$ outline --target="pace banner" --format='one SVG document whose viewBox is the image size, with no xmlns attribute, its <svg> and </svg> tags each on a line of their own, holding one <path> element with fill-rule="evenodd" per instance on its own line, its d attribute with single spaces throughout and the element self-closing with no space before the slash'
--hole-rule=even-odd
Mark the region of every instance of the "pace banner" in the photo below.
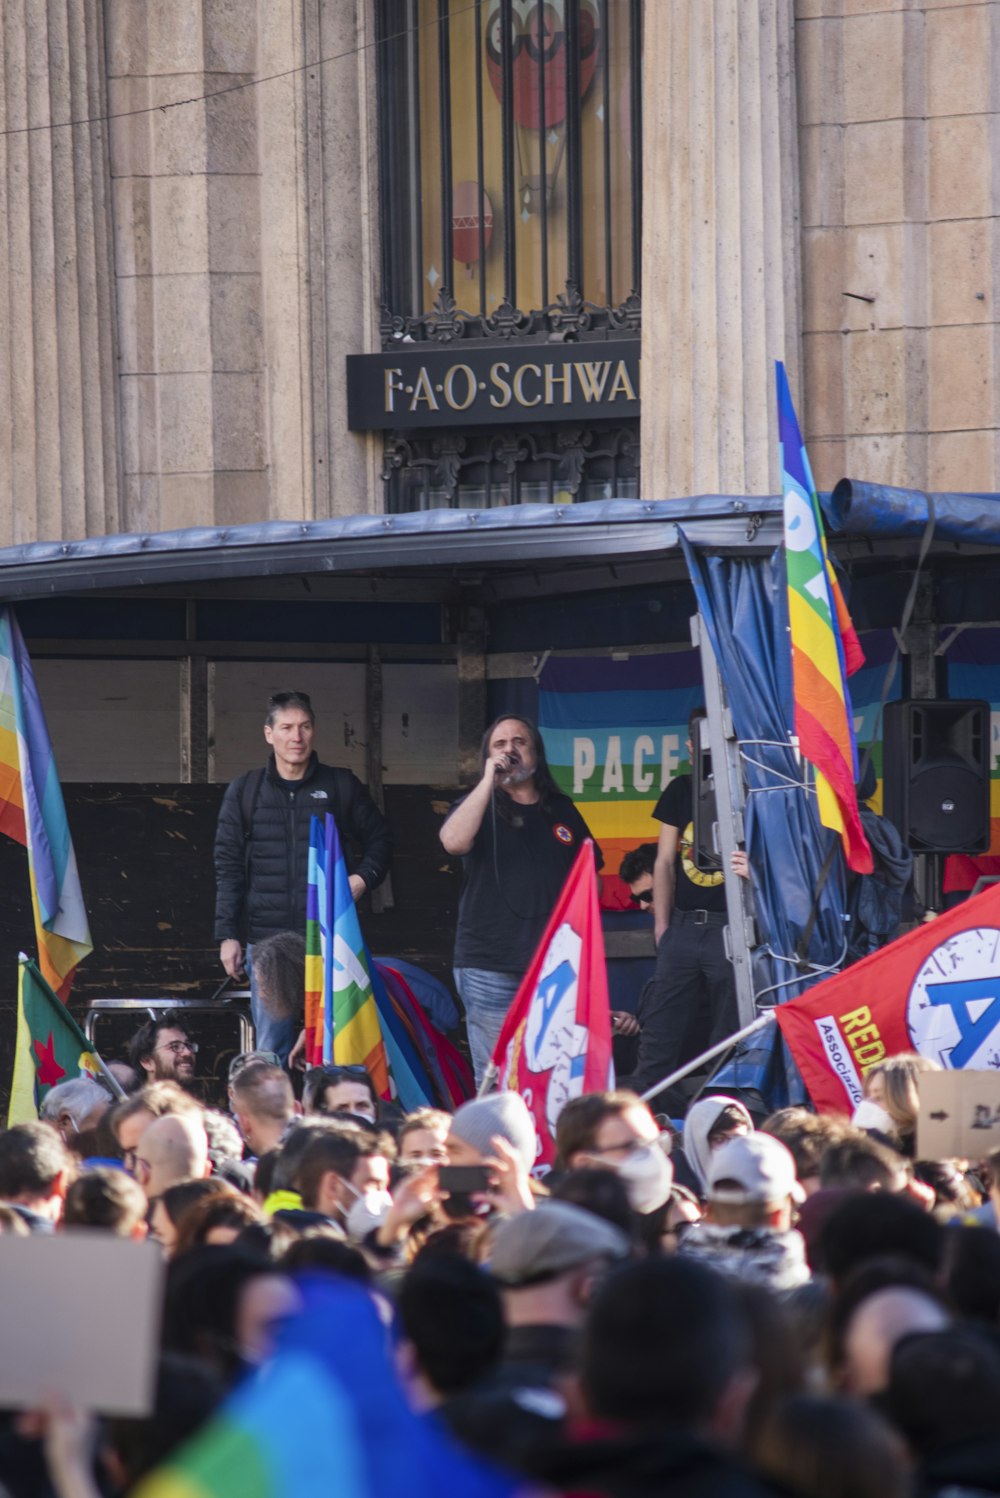
<svg viewBox="0 0 1000 1498">
<path fill-rule="evenodd" d="M 851 1112 L 861 1099 L 865 1073 L 885 1057 L 913 1050 L 949 1069 L 1000 1069 L 1000 885 L 996 885 L 776 1009 L 775 1018 L 819 1112 Z"/>
<path fill-rule="evenodd" d="M 616 874 L 625 853 L 643 843 L 657 841 L 660 824 L 651 816 L 659 796 L 674 775 L 691 769 L 686 744 L 689 714 L 704 702 L 698 651 L 690 649 L 612 659 L 605 657 L 551 657 L 542 670 L 539 683 L 539 721 L 549 764 L 560 790 L 574 801 L 603 852 L 605 872 Z"/>
<path fill-rule="evenodd" d="M 519 1091 L 534 1118 L 538 1142 L 535 1172 L 544 1174 L 553 1164 L 556 1119 L 568 1100 L 584 1093 L 613 1087 L 612 1043 L 605 955 L 597 891 L 594 843 L 588 838 L 582 845 L 528 969 L 506 1017 L 493 1055 L 492 1066 L 499 1071 L 499 1089 Z"/>
</svg>

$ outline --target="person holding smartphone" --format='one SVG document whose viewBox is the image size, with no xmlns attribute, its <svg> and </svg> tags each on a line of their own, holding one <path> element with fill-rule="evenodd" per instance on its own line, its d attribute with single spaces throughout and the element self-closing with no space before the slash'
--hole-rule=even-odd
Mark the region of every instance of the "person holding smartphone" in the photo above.
<svg viewBox="0 0 1000 1498">
<path fill-rule="evenodd" d="M 446 853 L 463 858 L 463 877 L 454 954 L 454 980 L 465 1008 L 470 1048 L 477 1084 L 481 1083 L 492 1056 L 506 1013 L 543 933 L 551 911 L 584 841 L 592 835 L 571 800 L 559 792 L 548 766 L 539 729 L 527 719 L 509 716 L 496 720 L 483 735 L 480 778 L 473 790 L 452 808 L 439 834 Z M 598 868 L 603 858 L 595 844 Z"/>
</svg>

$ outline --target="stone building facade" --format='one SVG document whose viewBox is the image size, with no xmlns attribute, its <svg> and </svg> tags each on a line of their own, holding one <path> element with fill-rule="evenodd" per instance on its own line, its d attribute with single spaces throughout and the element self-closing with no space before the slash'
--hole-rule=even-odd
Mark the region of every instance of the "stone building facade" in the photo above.
<svg viewBox="0 0 1000 1498">
<path fill-rule="evenodd" d="M 348 430 L 346 357 L 386 346 L 384 276 L 386 83 L 378 62 L 387 27 L 426 33 L 428 6 L 405 0 L 5 0 L 0 18 L 0 544 L 380 511 L 387 504 L 385 431 Z M 625 285 L 604 298 L 642 339 L 643 391 L 632 472 L 646 498 L 705 492 L 773 493 L 777 483 L 771 360 L 787 361 L 821 487 L 844 475 L 921 488 L 994 491 L 1000 482 L 996 223 L 1000 206 L 1000 3 L 996 0 L 643 0 L 591 0 L 597 20 L 641 12 L 641 287 Z M 459 12 L 524 19 L 525 0 L 450 7 Z M 605 94 L 627 137 L 627 105 Z M 585 109 L 607 121 L 596 84 Z M 567 330 L 549 315 L 549 340 Z M 488 254 L 501 256 L 499 222 Z"/>
</svg>

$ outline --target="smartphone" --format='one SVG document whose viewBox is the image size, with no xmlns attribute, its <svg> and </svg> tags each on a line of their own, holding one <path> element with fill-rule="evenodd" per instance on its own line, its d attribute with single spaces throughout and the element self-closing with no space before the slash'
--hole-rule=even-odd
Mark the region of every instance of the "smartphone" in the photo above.
<svg viewBox="0 0 1000 1498">
<path fill-rule="evenodd" d="M 453 1195 L 470 1195 L 488 1191 L 493 1181 L 492 1170 L 487 1165 L 440 1165 L 438 1171 L 439 1188 Z"/>
</svg>

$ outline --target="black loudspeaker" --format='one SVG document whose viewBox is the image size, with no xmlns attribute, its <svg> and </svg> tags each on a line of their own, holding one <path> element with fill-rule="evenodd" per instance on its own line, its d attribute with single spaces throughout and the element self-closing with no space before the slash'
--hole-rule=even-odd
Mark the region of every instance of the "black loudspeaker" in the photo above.
<svg viewBox="0 0 1000 1498">
<path fill-rule="evenodd" d="M 704 873 L 718 872 L 722 867 L 721 857 L 716 850 L 715 826 L 717 819 L 715 784 L 708 744 L 708 726 L 706 718 L 695 719 L 692 743 L 693 838 L 692 859 L 696 868 Z"/>
<path fill-rule="evenodd" d="M 884 712 L 883 781 L 884 812 L 915 853 L 987 853 L 990 843 L 990 765 L 991 731 L 990 704 L 976 700 L 908 700 L 891 703 Z"/>
</svg>

